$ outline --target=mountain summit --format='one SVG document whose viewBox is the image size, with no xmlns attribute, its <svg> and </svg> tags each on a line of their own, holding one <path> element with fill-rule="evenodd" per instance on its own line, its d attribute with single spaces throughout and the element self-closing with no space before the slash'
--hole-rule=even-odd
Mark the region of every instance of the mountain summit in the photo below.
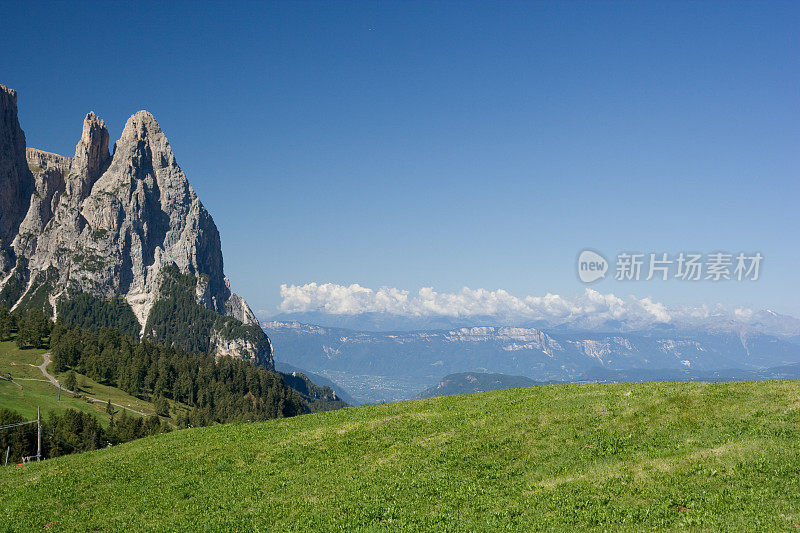
<svg viewBox="0 0 800 533">
<path fill-rule="evenodd" d="M 140 325 L 140 335 L 172 341 L 168 333 L 184 328 L 197 338 L 191 346 L 180 346 L 216 354 L 249 358 L 272 369 L 272 347 L 245 300 L 232 293 L 225 273 L 218 229 L 179 166 L 166 136 L 152 114 L 141 110 L 129 118 L 111 154 L 109 150 L 109 133 L 103 121 L 92 112 L 86 114 L 74 157 L 70 158 L 27 147 L 18 121 L 16 91 L 0 86 L 0 304 L 15 309 L 41 307 L 52 316 L 76 296 L 91 302 L 105 302 L 121 296 Z"/>
</svg>

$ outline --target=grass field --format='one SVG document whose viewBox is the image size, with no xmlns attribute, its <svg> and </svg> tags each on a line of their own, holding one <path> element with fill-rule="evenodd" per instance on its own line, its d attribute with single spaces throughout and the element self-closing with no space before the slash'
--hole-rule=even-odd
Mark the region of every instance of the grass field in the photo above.
<svg viewBox="0 0 800 533">
<path fill-rule="evenodd" d="M 108 400 L 114 403 L 148 414 L 155 413 L 151 403 L 132 396 L 119 389 L 100 384 L 78 373 L 78 384 L 82 384 L 80 393 L 84 396 L 90 396 L 103 401 L 90 403 L 83 398 L 75 398 L 70 394 L 62 392 L 60 401 L 57 389 L 45 378 L 37 366 L 42 364 L 45 350 L 28 349 L 20 350 L 13 341 L 0 342 L 0 376 L 12 375 L 13 381 L 0 380 L 0 407 L 12 409 L 29 418 L 35 418 L 37 406 L 41 408 L 43 415 L 51 411 L 60 412 L 70 408 L 97 415 L 104 425 L 108 423 L 108 417 L 105 413 L 106 406 L 104 402 Z M 63 382 L 64 374 L 55 377 Z M 53 373 L 51 364 L 49 370 Z"/>
<path fill-rule="evenodd" d="M 433 530 L 626 529 L 796 530 L 800 523 L 800 381 L 715 384 L 684 383 L 556 385 L 361 407 L 254 424 L 227 425 L 173 432 L 94 452 L 0 470 L 0 507 L 4 530 L 37 530 L 52 522 L 50 531 L 81 530 L 114 531 L 163 530 L 204 531 Z"/>
</svg>

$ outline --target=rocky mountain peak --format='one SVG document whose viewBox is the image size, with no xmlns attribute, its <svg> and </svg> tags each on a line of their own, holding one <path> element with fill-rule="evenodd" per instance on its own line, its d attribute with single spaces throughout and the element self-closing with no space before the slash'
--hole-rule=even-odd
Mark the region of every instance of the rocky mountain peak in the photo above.
<svg viewBox="0 0 800 533">
<path fill-rule="evenodd" d="M 111 163 L 94 185 L 90 194 L 81 207 L 81 213 L 96 235 L 100 231 L 102 237 L 86 244 L 94 249 L 97 242 L 102 241 L 102 249 L 114 250 L 114 256 L 126 261 L 108 261 L 107 279 L 104 284 L 116 284 L 116 291 L 125 294 L 143 324 L 158 294 L 159 273 L 164 265 L 175 264 L 181 271 L 208 278 L 198 296 L 209 309 L 223 313 L 230 294 L 223 272 L 223 262 L 219 233 L 212 219 L 196 195 L 176 161 L 168 140 L 153 116 L 148 111 L 140 111 L 129 118 L 117 143 Z"/>
<path fill-rule="evenodd" d="M 164 135 L 160 126 L 153 115 L 148 110 L 140 110 L 129 117 L 123 130 L 122 139 L 132 139 L 142 140 L 149 136 L 156 137 Z"/>
<path fill-rule="evenodd" d="M 143 335 L 172 330 L 163 323 L 172 319 L 163 306 L 173 305 L 186 316 L 204 317 L 200 327 L 211 351 L 218 355 L 236 355 L 272 366 L 271 347 L 246 301 L 232 293 L 224 273 L 220 237 L 216 225 L 178 165 L 167 137 L 152 114 L 142 110 L 129 117 L 112 155 L 109 151 L 109 134 L 104 122 L 92 111 L 85 116 L 81 135 L 73 159 L 31 149 L 26 157 L 25 140 L 16 118 L 16 92 L 2 89 L 3 128 L 0 132 L 0 217 L 2 227 L 0 253 L 4 242 L 7 253 L 0 256 L 0 305 L 18 308 L 41 304 L 54 314 L 60 302 L 82 292 L 104 300 L 122 296 L 141 326 Z M 155 324 L 151 312 L 159 301 L 162 305 Z M 172 290 L 178 281 L 184 289 L 181 295 Z M 182 319 L 182 326 L 194 319 Z"/>
<path fill-rule="evenodd" d="M 3 108 L 4 110 L 9 106 L 13 105 L 14 109 L 16 109 L 17 99 L 17 94 L 15 90 L 8 87 L 4 85 L 0 84 L 0 99 L 3 100 Z M 11 103 L 9 104 L 5 101 L 7 100 Z"/>
<path fill-rule="evenodd" d="M 138 174 L 132 177 L 142 178 L 147 172 L 153 171 L 156 178 L 160 180 L 158 185 L 180 186 L 187 195 L 195 196 L 176 160 L 168 140 L 152 113 L 142 110 L 129 117 L 121 135 L 115 146 L 114 162 L 123 161 L 143 170 L 145 174 Z"/>
<path fill-rule="evenodd" d="M 104 122 L 96 116 L 94 112 L 89 112 L 84 119 L 81 138 L 76 147 L 70 173 L 79 178 L 74 185 L 79 186 L 73 192 L 79 195 L 82 199 L 88 196 L 92 185 L 102 174 L 107 168 L 111 160 L 111 155 L 109 151 L 109 134 Z"/>
</svg>

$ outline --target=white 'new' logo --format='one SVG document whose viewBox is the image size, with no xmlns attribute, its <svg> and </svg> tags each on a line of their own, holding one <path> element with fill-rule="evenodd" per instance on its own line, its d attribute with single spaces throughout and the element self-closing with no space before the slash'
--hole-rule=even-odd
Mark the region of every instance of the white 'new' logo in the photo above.
<svg viewBox="0 0 800 533">
<path fill-rule="evenodd" d="M 590 283 L 605 277 L 608 267 L 608 262 L 603 256 L 591 250 L 583 250 L 578 257 L 578 275 L 581 281 L 585 283 Z"/>
</svg>

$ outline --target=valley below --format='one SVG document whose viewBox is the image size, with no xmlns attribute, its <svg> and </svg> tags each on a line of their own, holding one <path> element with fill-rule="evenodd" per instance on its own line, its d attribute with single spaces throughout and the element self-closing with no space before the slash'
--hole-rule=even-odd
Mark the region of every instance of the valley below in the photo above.
<svg viewBox="0 0 800 533">
<path fill-rule="evenodd" d="M 796 337 L 772 335 L 756 330 L 743 332 L 731 326 L 726 329 L 653 328 L 639 331 L 569 331 L 523 327 L 480 326 L 408 331 L 371 331 L 322 326 L 293 321 L 267 321 L 261 325 L 272 341 L 276 360 L 325 377 L 352 397 L 355 403 L 379 403 L 410 399 L 454 373 L 491 373 L 525 377 L 537 382 L 722 381 L 765 379 L 795 379 L 800 377 L 800 345 Z"/>
</svg>

